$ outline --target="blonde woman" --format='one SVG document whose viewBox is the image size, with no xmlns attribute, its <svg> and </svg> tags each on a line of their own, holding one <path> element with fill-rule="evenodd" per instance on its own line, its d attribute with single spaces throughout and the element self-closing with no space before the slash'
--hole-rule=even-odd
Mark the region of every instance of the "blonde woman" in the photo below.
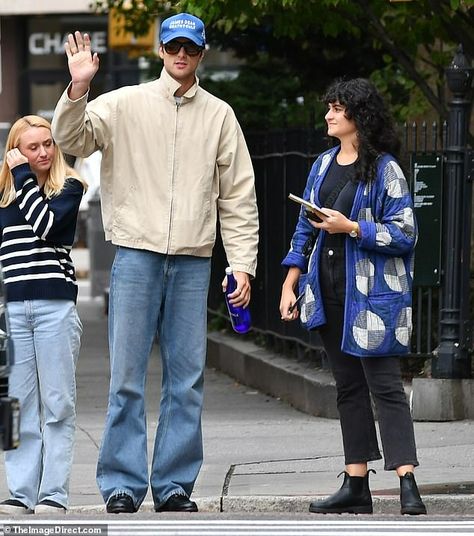
<svg viewBox="0 0 474 536">
<path fill-rule="evenodd" d="M 80 346 L 82 327 L 76 311 L 77 286 L 74 267 L 70 257 L 79 206 L 86 185 L 68 165 L 53 139 L 49 122 L 40 117 L 31 115 L 17 120 L 10 130 L 0 173 L 0 256 L 6 288 L 8 312 L 14 349 L 15 360 L 10 377 L 10 394 L 21 401 L 20 448 L 5 453 L 5 465 L 10 497 L 0 504 L 0 513 L 10 515 L 35 513 L 65 513 L 68 503 L 68 491 L 74 441 L 76 389 L 75 368 Z"/>
</svg>

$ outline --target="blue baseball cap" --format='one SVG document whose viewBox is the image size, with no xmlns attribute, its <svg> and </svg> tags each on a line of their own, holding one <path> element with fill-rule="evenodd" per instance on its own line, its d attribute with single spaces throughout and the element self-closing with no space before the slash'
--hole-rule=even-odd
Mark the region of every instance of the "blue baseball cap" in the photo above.
<svg viewBox="0 0 474 536">
<path fill-rule="evenodd" d="M 201 19 L 187 13 L 180 13 L 164 20 L 161 25 L 160 37 L 160 41 L 165 44 L 174 39 L 179 37 L 189 39 L 197 45 L 203 47 L 204 47 L 206 42 L 205 33 L 205 26 Z"/>
</svg>

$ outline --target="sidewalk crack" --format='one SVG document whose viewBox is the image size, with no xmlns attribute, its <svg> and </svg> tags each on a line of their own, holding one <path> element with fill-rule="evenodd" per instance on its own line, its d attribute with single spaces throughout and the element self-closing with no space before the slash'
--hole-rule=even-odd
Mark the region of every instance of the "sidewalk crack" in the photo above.
<svg viewBox="0 0 474 536">
<path fill-rule="evenodd" d="M 78 425 L 76 427 L 88 437 L 97 449 L 98 451 L 99 449 L 99 445 L 94 439 L 90 433 L 82 427 Z"/>
</svg>

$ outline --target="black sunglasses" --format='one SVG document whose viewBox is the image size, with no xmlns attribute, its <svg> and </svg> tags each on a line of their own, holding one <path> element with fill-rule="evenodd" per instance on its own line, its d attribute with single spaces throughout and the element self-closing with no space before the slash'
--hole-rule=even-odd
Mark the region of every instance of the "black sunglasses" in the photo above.
<svg viewBox="0 0 474 536">
<path fill-rule="evenodd" d="M 183 46 L 186 54 L 190 56 L 197 56 L 202 52 L 203 48 L 199 46 L 192 42 L 182 42 L 175 40 L 173 40 L 163 45 L 164 50 L 171 55 L 176 55 L 180 51 Z"/>
</svg>

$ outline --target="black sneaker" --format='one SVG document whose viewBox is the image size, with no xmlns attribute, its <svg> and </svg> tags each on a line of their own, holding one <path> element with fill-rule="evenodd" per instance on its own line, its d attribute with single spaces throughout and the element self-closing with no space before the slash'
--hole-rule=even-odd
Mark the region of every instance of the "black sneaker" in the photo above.
<svg viewBox="0 0 474 536">
<path fill-rule="evenodd" d="M 46 499 L 37 504 L 34 510 L 35 514 L 66 514 L 66 508 L 62 505 L 52 500 Z"/>
<path fill-rule="evenodd" d="M 16 499 L 8 499 L 0 503 L 0 515 L 6 515 L 13 516 L 18 515 L 33 514 L 33 510 L 29 508 L 22 502 Z"/>
</svg>

